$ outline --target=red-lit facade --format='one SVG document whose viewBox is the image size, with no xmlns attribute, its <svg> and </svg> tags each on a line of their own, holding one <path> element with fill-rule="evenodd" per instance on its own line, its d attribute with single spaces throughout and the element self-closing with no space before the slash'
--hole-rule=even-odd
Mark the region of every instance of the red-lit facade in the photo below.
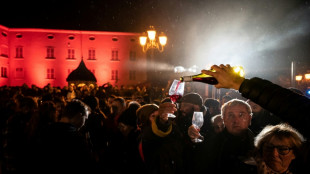
<svg viewBox="0 0 310 174">
<path fill-rule="evenodd" d="M 49 83 L 53 86 L 63 87 L 68 85 L 66 79 L 70 73 L 79 66 L 82 58 L 86 66 L 96 77 L 98 86 L 102 85 L 108 82 L 114 85 L 131 85 L 143 83 L 147 80 L 146 65 L 147 67 L 146 57 L 139 44 L 139 33 L 112 32 L 90 31 L 68 30 L 43 29 L 21 28 L 10 28 L 0 25 L 0 65 L 1 69 L 0 86 L 6 85 L 9 86 L 20 86 L 24 84 L 30 86 L 34 84 L 39 87 L 43 87 Z"/>
</svg>

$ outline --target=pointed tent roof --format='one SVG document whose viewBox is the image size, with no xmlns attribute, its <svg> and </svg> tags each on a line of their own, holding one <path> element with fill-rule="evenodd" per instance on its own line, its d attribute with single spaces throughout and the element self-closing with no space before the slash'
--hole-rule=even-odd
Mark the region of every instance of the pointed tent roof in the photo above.
<svg viewBox="0 0 310 174">
<path fill-rule="evenodd" d="M 67 82 L 72 81 L 86 81 L 97 82 L 96 78 L 92 72 L 88 69 L 87 68 L 83 60 L 84 59 L 82 59 L 78 67 L 69 74 L 66 80 Z"/>
</svg>

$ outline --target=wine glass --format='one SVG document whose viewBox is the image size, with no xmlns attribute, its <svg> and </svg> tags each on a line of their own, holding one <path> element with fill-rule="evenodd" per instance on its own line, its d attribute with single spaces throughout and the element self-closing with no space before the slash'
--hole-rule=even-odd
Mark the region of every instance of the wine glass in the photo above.
<svg viewBox="0 0 310 174">
<path fill-rule="evenodd" d="M 200 131 L 200 129 L 203 125 L 204 121 L 203 114 L 203 112 L 196 112 L 196 110 L 193 114 L 192 121 L 192 123 L 196 129 Z M 194 139 L 193 141 L 196 143 L 202 142 L 204 139 L 204 137 L 199 133 L 200 136 L 199 137 Z"/>
<path fill-rule="evenodd" d="M 184 89 L 185 83 L 175 79 L 172 83 L 170 88 L 169 91 L 169 95 L 172 103 L 175 104 L 176 104 L 176 101 L 182 97 L 184 93 Z M 173 114 L 170 113 L 169 112 L 168 117 L 174 118 L 177 117 Z"/>
</svg>

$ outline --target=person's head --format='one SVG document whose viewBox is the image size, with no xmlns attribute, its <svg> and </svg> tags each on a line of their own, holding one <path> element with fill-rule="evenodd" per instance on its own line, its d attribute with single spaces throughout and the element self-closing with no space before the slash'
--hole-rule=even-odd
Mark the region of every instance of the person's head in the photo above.
<svg viewBox="0 0 310 174">
<path fill-rule="evenodd" d="M 253 113 L 258 113 L 264 110 L 261 106 L 248 99 L 247 102 L 251 107 Z"/>
<path fill-rule="evenodd" d="M 213 128 L 214 132 L 217 133 L 222 132 L 224 129 L 224 125 L 223 120 L 221 114 L 217 114 L 219 115 L 216 115 L 212 117 L 211 116 L 211 121 Z"/>
<path fill-rule="evenodd" d="M 41 122 L 46 123 L 50 123 L 57 122 L 58 120 L 58 111 L 56 106 L 54 102 L 52 101 L 47 101 L 43 102 L 40 106 L 39 104 L 39 115 Z"/>
<path fill-rule="evenodd" d="M 206 106 L 209 111 L 209 112 L 211 115 L 212 116 L 216 116 L 214 115 L 220 114 L 220 102 L 218 100 L 211 98 L 206 98 L 204 101 L 204 105 Z"/>
<path fill-rule="evenodd" d="M 150 126 L 153 119 L 154 120 L 156 116 L 157 114 L 158 116 L 158 112 L 159 106 L 155 104 L 146 104 L 142 106 L 136 111 L 137 119 L 138 117 L 138 122 L 137 122 L 139 127 L 141 128 L 145 128 L 146 126 Z"/>
<path fill-rule="evenodd" d="M 258 154 L 269 168 L 278 173 L 282 173 L 286 171 L 290 165 L 292 160 L 296 158 L 296 154 L 301 147 L 304 141 L 305 141 L 302 135 L 294 128 L 287 124 L 279 124 L 274 126 L 270 125 L 267 126 L 256 136 L 254 144 L 258 152 Z"/>
<path fill-rule="evenodd" d="M 221 106 L 225 104 L 223 103 L 225 103 L 233 99 L 230 95 L 224 95 L 221 99 L 220 104 L 221 102 Z"/>
<path fill-rule="evenodd" d="M 64 109 L 64 111 L 62 117 L 60 121 L 62 122 L 66 122 L 70 123 L 76 127 L 78 129 L 82 127 L 84 125 L 87 118 L 91 111 L 90 107 L 80 100 L 78 99 L 73 99 L 72 101 L 68 102 Z"/>
<path fill-rule="evenodd" d="M 112 109 L 112 113 L 115 115 L 118 115 L 122 113 L 126 108 L 126 100 L 122 97 L 117 97 L 115 98 L 114 98 L 111 104 Z"/>
<path fill-rule="evenodd" d="M 236 136 L 241 135 L 244 131 L 248 129 L 248 128 L 251 123 L 252 115 L 252 111 L 250 105 L 244 101 L 239 99 L 232 99 L 224 104 L 221 109 L 221 112 L 223 120 L 225 127 L 229 133 Z"/>
<path fill-rule="evenodd" d="M 137 119 L 136 112 L 140 105 L 138 102 L 134 101 L 135 102 L 130 102 L 130 103 L 127 109 L 124 110 L 124 112 L 122 112 L 118 120 L 118 128 L 123 135 L 126 136 L 133 130 L 136 130 L 137 128 Z"/>
<path fill-rule="evenodd" d="M 88 96 L 86 96 L 83 100 L 84 104 L 85 103 L 94 111 L 97 109 L 99 109 L 99 99 L 97 97 L 90 95 Z"/>
<path fill-rule="evenodd" d="M 181 116 L 185 117 L 188 116 L 192 116 L 194 111 L 201 111 L 203 100 L 201 96 L 197 93 L 188 93 L 181 98 L 180 102 L 180 106 L 179 111 L 180 109 Z"/>
<path fill-rule="evenodd" d="M 116 97 L 115 95 L 110 95 L 109 97 L 108 95 L 107 102 L 108 106 L 112 107 L 111 106 L 113 101 Z"/>
</svg>

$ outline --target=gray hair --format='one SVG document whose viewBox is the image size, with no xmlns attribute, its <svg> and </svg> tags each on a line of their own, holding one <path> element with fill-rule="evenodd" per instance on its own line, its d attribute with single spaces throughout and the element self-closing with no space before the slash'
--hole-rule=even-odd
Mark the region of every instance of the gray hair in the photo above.
<svg viewBox="0 0 310 174">
<path fill-rule="evenodd" d="M 252 116 L 252 110 L 250 105 L 245 101 L 238 99 L 233 99 L 229 101 L 224 104 L 223 105 L 221 108 L 221 113 L 222 117 L 223 117 L 227 108 L 233 106 L 241 105 L 245 106 L 247 111 L 248 111 L 248 114 Z"/>
</svg>

